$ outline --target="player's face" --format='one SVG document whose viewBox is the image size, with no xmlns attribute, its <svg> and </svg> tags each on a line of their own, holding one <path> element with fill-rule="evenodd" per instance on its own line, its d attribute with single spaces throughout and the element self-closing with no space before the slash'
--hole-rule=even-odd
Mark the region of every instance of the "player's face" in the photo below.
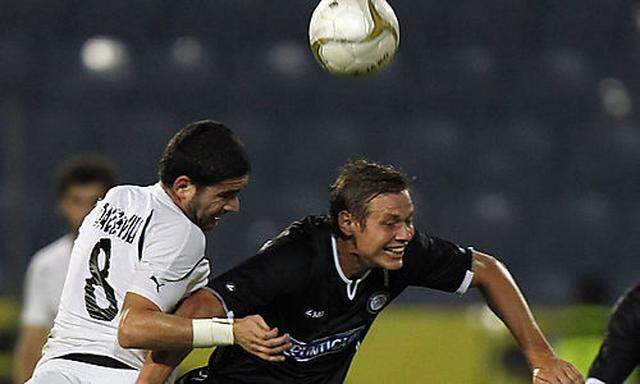
<svg viewBox="0 0 640 384">
<path fill-rule="evenodd" d="M 353 235 L 355 241 L 356 253 L 361 256 L 369 267 L 378 267 L 390 270 L 396 270 L 402 267 L 405 249 L 415 232 L 413 221 L 414 210 L 410 194 L 407 190 L 397 193 L 388 193 L 377 196 L 368 205 L 368 215 L 363 226 L 359 224 Z"/>
<path fill-rule="evenodd" d="M 95 205 L 98 199 L 102 197 L 106 192 L 106 188 L 104 184 L 100 182 L 91 182 L 91 183 L 71 185 L 67 189 L 61 196 L 58 201 L 58 209 L 62 216 L 67 220 L 70 231 L 77 232 L 84 218 Z"/>
<path fill-rule="evenodd" d="M 213 185 L 198 188 L 196 193 L 187 205 L 186 212 L 190 219 L 204 231 L 213 229 L 225 213 L 230 212 L 238 212 L 240 208 L 239 193 L 248 183 L 250 176 L 246 175 L 242 177 L 229 179 Z"/>
</svg>

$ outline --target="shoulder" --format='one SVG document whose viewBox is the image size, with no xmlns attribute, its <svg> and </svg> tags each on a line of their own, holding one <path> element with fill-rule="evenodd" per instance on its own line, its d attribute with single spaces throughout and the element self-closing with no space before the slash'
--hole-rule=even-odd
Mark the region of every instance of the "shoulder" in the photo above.
<svg viewBox="0 0 640 384">
<path fill-rule="evenodd" d="M 200 249 L 204 250 L 206 239 L 204 232 L 196 225 L 187 218 L 182 213 L 178 214 L 164 209 L 154 209 L 149 218 L 149 223 L 147 233 L 148 238 L 158 242 L 163 243 L 172 248 L 176 246 L 187 249 Z"/>
<path fill-rule="evenodd" d="M 311 271 L 316 262 L 326 259 L 325 254 L 330 246 L 330 232 L 317 217 L 307 217 L 289 224 L 278 236 L 268 242 L 259 250 L 257 254 L 239 265 L 235 270 L 247 272 L 265 274 L 279 278 L 286 276 L 293 278 L 307 276 L 307 272 Z"/>
<path fill-rule="evenodd" d="M 96 206 L 102 214 L 100 215 L 115 213 L 135 213 L 139 214 L 143 211 L 149 208 L 152 196 L 150 187 L 145 187 L 133 185 L 120 185 L 110 189 L 103 198 L 99 200 Z"/>
<path fill-rule="evenodd" d="M 423 232 L 416 232 L 413 238 L 408 245 L 410 253 L 425 253 L 429 255 L 437 255 L 441 253 L 446 253 L 451 252 L 455 253 L 466 252 L 464 249 L 452 242 Z"/>
<path fill-rule="evenodd" d="M 141 204 L 148 204 L 158 199 L 157 197 L 159 188 L 158 184 L 144 186 L 127 184 L 125 185 L 120 185 L 110 188 L 101 201 L 113 202 L 114 203 L 118 202 L 130 205 L 137 203 Z"/>
<path fill-rule="evenodd" d="M 639 304 L 640 306 L 640 282 L 638 282 L 635 286 L 630 289 L 626 295 L 633 301 Z"/>
<path fill-rule="evenodd" d="M 29 264 L 29 269 L 41 270 L 56 269 L 67 266 L 73 244 L 73 238 L 71 234 L 68 234 L 58 239 L 44 247 L 35 253 Z"/>
<path fill-rule="evenodd" d="M 205 238 L 204 234 L 186 215 L 173 201 L 169 195 L 164 191 L 159 182 L 151 186 L 144 187 L 144 192 L 149 200 L 149 204 L 150 208 L 153 212 L 151 222 L 154 226 L 158 226 L 163 229 L 176 232 L 176 236 L 183 237 L 188 237 L 192 240 L 194 239 L 201 240 Z"/>
<path fill-rule="evenodd" d="M 629 325 L 636 330 L 635 331 L 640 333 L 640 283 L 627 291 L 617 302 L 611 320 L 612 325 L 617 326 Z"/>
<path fill-rule="evenodd" d="M 631 312 L 637 312 L 638 319 L 640 322 L 640 283 L 627 290 L 618 300 L 616 304 L 616 309 Z"/>
<path fill-rule="evenodd" d="M 123 184 L 125 185 L 121 185 L 115 186 L 109 189 L 102 200 L 105 200 L 115 199 L 124 196 L 143 195 L 148 187 L 141 186 L 135 185 Z"/>
<path fill-rule="evenodd" d="M 329 259 L 330 245 L 330 231 L 323 221 L 315 217 L 308 217 L 294 222 L 285 228 L 280 234 L 263 246 L 257 254 L 214 279 L 212 285 L 217 292 L 224 292 L 224 300 L 235 301 L 234 307 L 242 313 L 249 313 L 280 295 L 304 292 L 323 271 L 322 265 Z M 242 296 L 242 304 L 237 300 Z"/>
<path fill-rule="evenodd" d="M 121 203 L 123 210 L 129 208 L 136 212 L 144 213 L 144 220 L 148 222 L 148 236 L 158 235 L 171 243 L 177 239 L 182 239 L 185 244 L 200 244 L 204 245 L 205 235 L 184 213 L 171 199 L 162 188 L 159 183 L 147 186 L 123 185 L 112 188 L 107 194 L 104 199 L 107 203 L 112 202 L 116 204 Z"/>
<path fill-rule="evenodd" d="M 330 235 L 330 228 L 328 224 L 328 220 L 323 216 L 309 216 L 293 222 L 288 226 L 278 235 L 264 244 L 258 252 L 258 255 L 280 253 L 284 254 L 293 253 L 312 255 L 316 254 L 318 244 L 328 240 Z"/>
</svg>

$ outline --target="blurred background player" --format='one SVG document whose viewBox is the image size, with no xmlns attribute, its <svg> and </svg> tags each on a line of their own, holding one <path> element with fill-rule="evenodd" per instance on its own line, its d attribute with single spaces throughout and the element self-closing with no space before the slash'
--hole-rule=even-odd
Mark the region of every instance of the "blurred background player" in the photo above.
<svg viewBox="0 0 640 384">
<path fill-rule="evenodd" d="M 15 350 L 14 381 L 21 384 L 31 377 L 34 368 L 41 355 L 42 348 L 57 312 L 69 262 L 72 246 L 84 217 L 117 181 L 117 176 L 114 165 L 105 158 L 93 155 L 81 155 L 70 159 L 61 166 L 57 173 L 57 211 L 66 221 L 68 233 L 40 250 L 31 259 L 25 278 L 23 304 L 19 337 Z"/>
<path fill-rule="evenodd" d="M 111 189 L 87 216 L 80 228 L 73 247 L 68 276 L 65 282 L 57 316 L 40 360 L 29 383 L 49 384 L 72 383 L 133 383 L 144 358 L 144 349 L 192 346 L 196 347 L 238 343 L 244 346 L 266 343 L 277 331 L 270 330 L 259 318 L 251 317 L 233 322 L 210 319 L 193 321 L 167 314 L 173 311 L 180 300 L 207 284 L 210 268 L 205 255 L 205 231 L 213 229 L 226 213 L 240 211 L 239 194 L 249 181 L 250 163 L 243 145 L 230 130 L 220 123 L 206 120 L 189 124 L 174 135 L 167 145 L 159 164 L 160 181 L 151 186 L 122 185 Z"/>
<path fill-rule="evenodd" d="M 587 384 L 618 384 L 623 383 L 640 363 L 640 283 L 638 283 L 623 296 L 619 299 L 609 321 L 602 346 L 589 371 Z"/>
<path fill-rule="evenodd" d="M 284 352 L 287 358 L 282 365 L 261 361 L 234 346 L 217 348 L 209 361 L 209 368 L 188 373 L 181 383 L 203 382 L 220 384 L 233 383 L 343 383 L 356 352 L 380 312 L 411 285 L 462 295 L 471 287 L 479 288 L 489 306 L 511 331 L 533 370 L 533 383 L 584 383 L 584 379 L 573 366 L 557 357 L 538 327 L 522 294 L 504 265 L 490 256 L 417 231 L 414 226 L 414 208 L 407 178 L 392 167 L 359 160 L 346 165 L 332 187 L 329 217 L 311 216 L 294 223 L 262 248 L 256 256 L 214 279 L 209 286 L 214 293 L 198 301 L 187 299 L 182 307 L 191 306 L 199 316 L 208 309 L 213 316 L 241 316 L 256 312 L 291 336 L 292 347 Z M 176 362 L 158 352 L 141 373 L 140 383 L 161 383 Z"/>
</svg>

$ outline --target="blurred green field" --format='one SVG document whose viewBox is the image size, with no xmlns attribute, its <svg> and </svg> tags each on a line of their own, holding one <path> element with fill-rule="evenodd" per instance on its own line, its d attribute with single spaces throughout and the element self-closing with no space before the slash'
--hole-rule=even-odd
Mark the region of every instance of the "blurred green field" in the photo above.
<svg viewBox="0 0 640 384">
<path fill-rule="evenodd" d="M 393 306 L 381 314 L 359 350 L 347 379 L 348 384 L 391 383 L 456 383 L 473 384 L 500 383 L 509 384 L 530 383 L 528 367 L 519 354 L 509 332 L 484 305 L 447 307 L 418 306 L 414 307 Z M 572 362 L 585 374 L 597 352 L 609 312 L 609 308 L 597 307 L 572 307 L 561 309 L 548 309 L 537 311 L 537 317 L 545 333 L 551 340 L 560 356 Z M 210 350 L 199 350 L 193 352 L 180 368 L 186 370 L 206 364 Z M 638 383 L 637 379 L 628 383 Z"/>
<path fill-rule="evenodd" d="M 483 305 L 446 307 L 438 306 L 423 306 L 407 307 L 391 305 L 377 320 L 358 352 L 347 379 L 348 384 L 393 383 L 426 383 L 469 384 L 502 383 L 509 384 L 530 383 L 528 369 L 517 353 L 510 335 L 495 316 Z M 536 315 L 545 333 L 549 337 L 560 356 L 572 362 L 585 374 L 597 351 L 610 309 L 601 307 L 570 307 L 572 308 L 536 310 Z M 0 330 L 3 342 L 0 357 L 0 384 L 9 383 L 11 371 L 11 342 L 15 335 L 15 327 L 18 316 L 18 305 L 12 300 L 0 300 Z M 181 372 L 206 364 L 211 350 L 200 349 L 193 352 L 180 367 Z M 637 379 L 628 383 L 640 383 Z"/>
</svg>

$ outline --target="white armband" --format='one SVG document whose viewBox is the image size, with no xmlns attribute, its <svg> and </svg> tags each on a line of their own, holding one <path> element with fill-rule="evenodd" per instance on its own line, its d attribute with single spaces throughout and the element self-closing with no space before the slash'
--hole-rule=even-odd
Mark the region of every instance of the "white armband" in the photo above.
<svg viewBox="0 0 640 384">
<path fill-rule="evenodd" d="M 192 319 L 193 337 L 193 347 L 198 348 L 205 348 L 214 346 L 231 345 L 234 343 L 233 325 L 233 319 L 221 318 L 211 318 L 207 319 Z"/>
</svg>

